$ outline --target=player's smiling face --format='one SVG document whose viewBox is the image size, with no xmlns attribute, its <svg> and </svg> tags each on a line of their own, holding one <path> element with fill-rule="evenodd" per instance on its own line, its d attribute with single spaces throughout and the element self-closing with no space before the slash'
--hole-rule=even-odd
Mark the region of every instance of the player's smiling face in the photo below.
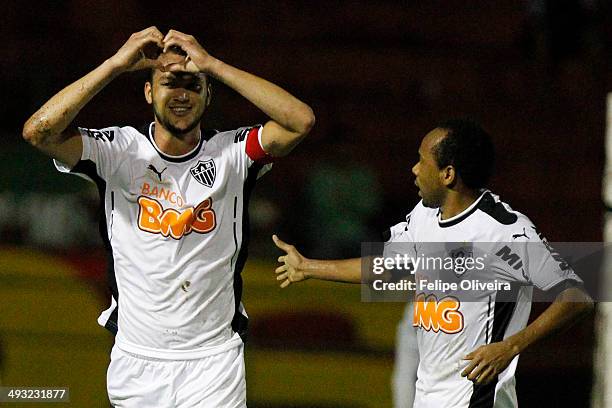
<svg viewBox="0 0 612 408">
<path fill-rule="evenodd" d="M 419 148 L 419 160 L 416 165 L 411 169 L 416 178 L 415 183 L 419 189 L 419 195 L 423 200 L 423 204 L 427 207 L 432 207 L 436 208 L 441 206 L 446 194 L 446 187 L 442 182 L 443 177 L 442 171 L 438 166 L 433 151 L 438 142 L 444 138 L 447 132 L 446 130 L 436 128 L 424 137 Z"/>
<path fill-rule="evenodd" d="M 152 84 L 145 88 L 148 102 L 153 105 L 154 114 L 161 125 L 175 135 L 185 134 L 199 125 L 202 116 L 208 104 L 210 97 L 207 78 L 204 74 L 195 74 L 187 72 L 163 72 L 155 69 L 152 76 Z"/>
</svg>

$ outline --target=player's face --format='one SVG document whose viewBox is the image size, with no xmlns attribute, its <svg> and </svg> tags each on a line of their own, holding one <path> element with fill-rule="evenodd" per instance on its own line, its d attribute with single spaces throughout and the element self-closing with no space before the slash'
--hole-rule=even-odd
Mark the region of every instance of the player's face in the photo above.
<svg viewBox="0 0 612 408">
<path fill-rule="evenodd" d="M 446 195 L 446 188 L 442 181 L 443 177 L 441 169 L 438 166 L 433 153 L 433 149 L 440 140 L 446 136 L 446 130 L 436 128 L 424 137 L 419 148 L 419 160 L 416 165 L 411 169 L 416 178 L 415 184 L 419 189 L 419 195 L 423 200 L 423 204 L 428 207 L 440 207 Z"/>
<path fill-rule="evenodd" d="M 187 133 L 198 126 L 209 100 L 209 90 L 207 86 L 207 77 L 203 74 L 196 74 L 185 72 L 163 72 L 155 69 L 152 78 L 152 84 L 150 84 L 150 102 L 153 106 L 154 113 L 158 121 L 162 126 L 176 136 Z"/>
</svg>

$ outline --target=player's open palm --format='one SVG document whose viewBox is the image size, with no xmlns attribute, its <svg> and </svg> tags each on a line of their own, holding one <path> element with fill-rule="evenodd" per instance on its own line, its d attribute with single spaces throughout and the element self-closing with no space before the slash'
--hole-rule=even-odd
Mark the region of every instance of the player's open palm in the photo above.
<svg viewBox="0 0 612 408">
<path fill-rule="evenodd" d="M 159 66 L 158 56 L 163 48 L 163 34 L 154 26 L 136 33 L 133 33 L 125 43 L 115 54 L 111 59 L 114 65 L 119 69 L 123 71 L 133 71 L 150 68 L 154 68 Z"/>
<path fill-rule="evenodd" d="M 275 270 L 277 276 L 277 280 L 282 281 L 280 287 L 284 288 L 288 286 L 292 283 L 301 281 L 307 279 L 301 267 L 306 259 L 306 258 L 301 255 L 294 246 L 284 242 L 274 234 L 272 238 L 277 247 L 284 251 L 286 254 L 279 257 L 277 261 L 283 264 Z"/>
</svg>

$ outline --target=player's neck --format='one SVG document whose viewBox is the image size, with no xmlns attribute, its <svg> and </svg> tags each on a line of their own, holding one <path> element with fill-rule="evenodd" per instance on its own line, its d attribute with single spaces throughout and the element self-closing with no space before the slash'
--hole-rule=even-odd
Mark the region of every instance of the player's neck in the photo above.
<svg viewBox="0 0 612 408">
<path fill-rule="evenodd" d="M 166 129 L 156 120 L 153 135 L 156 146 L 165 154 L 172 156 L 180 156 L 188 153 L 196 147 L 200 141 L 201 133 L 199 126 L 184 134 L 177 136 Z"/>
<path fill-rule="evenodd" d="M 451 191 L 449 192 L 443 204 L 440 208 L 440 216 L 442 220 L 451 218 L 461 213 L 473 204 L 481 194 L 481 191 L 473 190 L 461 191 L 463 192 Z"/>
</svg>

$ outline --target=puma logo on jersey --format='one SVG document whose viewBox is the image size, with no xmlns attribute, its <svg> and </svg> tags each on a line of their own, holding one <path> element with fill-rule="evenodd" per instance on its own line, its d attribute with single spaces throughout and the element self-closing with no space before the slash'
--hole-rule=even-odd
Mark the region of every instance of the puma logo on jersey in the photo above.
<svg viewBox="0 0 612 408">
<path fill-rule="evenodd" d="M 514 239 L 516 239 L 522 236 L 523 236 L 528 239 L 530 238 L 527 236 L 525 228 L 523 228 L 523 233 L 521 234 L 513 234 L 512 237 Z"/>
<path fill-rule="evenodd" d="M 459 300 L 451 296 L 446 296 L 438 301 L 437 297 L 433 294 L 426 297 L 422 292 L 416 298 L 414 303 L 413 326 L 420 327 L 425 330 L 437 332 L 441 331 L 448 334 L 453 334 L 461 332 L 464 327 L 464 315 L 459 311 L 460 305 Z"/>
<path fill-rule="evenodd" d="M 85 133 L 88 137 L 93 138 L 97 140 L 99 140 L 112 142 L 114 139 L 114 131 L 112 130 L 105 130 L 107 131 L 100 130 L 96 130 L 84 128 L 79 128 L 81 131 Z"/>
<path fill-rule="evenodd" d="M 212 207 L 212 199 L 208 198 L 196 206 L 195 208 L 191 207 L 181 212 L 173 208 L 164 209 L 160 203 L 156 200 L 145 196 L 140 196 L 137 201 L 139 205 L 138 222 L 139 229 L 146 232 L 156 234 L 160 234 L 165 237 L 169 236 L 175 239 L 180 239 L 184 236 L 190 234 L 192 231 L 203 234 L 208 233 L 214 230 L 216 226 L 216 215 Z"/>
<path fill-rule="evenodd" d="M 158 177 L 160 182 L 162 181 L 162 174 L 166 169 L 167 171 L 167 167 L 164 168 L 161 172 L 156 169 L 152 164 L 149 164 L 147 167 L 148 170 L 150 170 L 155 173 Z"/>
</svg>

